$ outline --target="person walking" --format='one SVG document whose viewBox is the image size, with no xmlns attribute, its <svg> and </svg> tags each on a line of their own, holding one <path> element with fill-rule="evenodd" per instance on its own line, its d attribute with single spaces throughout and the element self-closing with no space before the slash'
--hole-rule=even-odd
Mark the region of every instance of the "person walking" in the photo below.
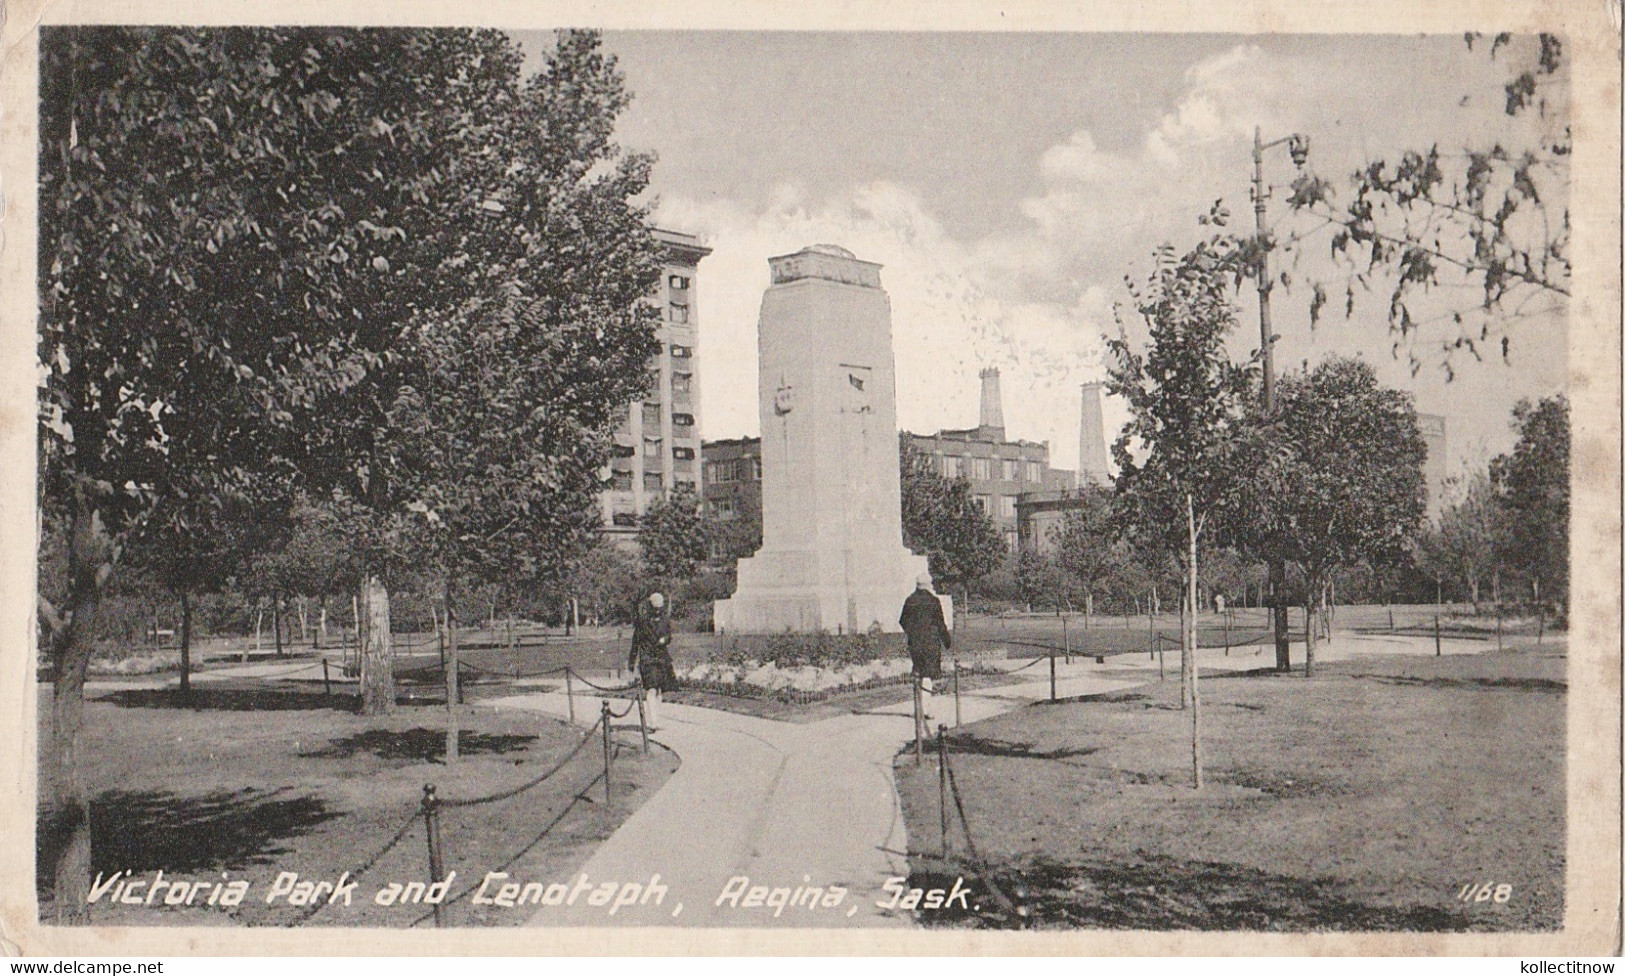
<svg viewBox="0 0 1625 976">
<path fill-rule="evenodd" d="M 656 725 L 657 708 L 665 693 L 678 690 L 674 667 L 669 651 L 671 636 L 671 624 L 663 594 L 656 590 L 639 603 L 634 613 L 634 628 L 628 667 L 639 674 L 645 699 L 645 717 L 650 728 Z"/>
<path fill-rule="evenodd" d="M 914 677 L 920 689 L 922 718 L 928 723 L 932 717 L 931 706 L 934 683 L 942 678 L 941 661 L 943 650 L 952 648 L 952 636 L 945 620 L 940 599 L 930 590 L 931 580 L 929 574 L 922 574 L 917 578 L 915 591 L 905 599 L 899 622 L 906 636 Z"/>
</svg>

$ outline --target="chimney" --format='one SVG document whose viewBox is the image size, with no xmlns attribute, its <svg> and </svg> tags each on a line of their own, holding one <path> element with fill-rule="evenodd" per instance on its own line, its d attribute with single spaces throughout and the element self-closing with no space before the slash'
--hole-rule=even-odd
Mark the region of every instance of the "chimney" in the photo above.
<svg viewBox="0 0 1625 976">
<path fill-rule="evenodd" d="M 985 431 L 990 429 L 998 432 L 997 439 L 1003 439 L 1004 424 L 999 370 L 994 366 L 980 371 L 981 387 L 979 426 Z"/>
<path fill-rule="evenodd" d="M 1082 401 L 1080 423 L 1079 486 L 1092 483 L 1104 486 L 1110 484 L 1110 476 L 1102 413 L 1101 382 L 1090 382 L 1082 385 Z"/>
</svg>

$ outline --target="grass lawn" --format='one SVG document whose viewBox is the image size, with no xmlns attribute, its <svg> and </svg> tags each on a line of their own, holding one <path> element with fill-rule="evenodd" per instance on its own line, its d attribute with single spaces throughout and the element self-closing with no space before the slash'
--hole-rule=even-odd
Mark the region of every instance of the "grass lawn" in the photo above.
<svg viewBox="0 0 1625 976">
<path fill-rule="evenodd" d="M 309 880 L 332 881 L 374 856 L 418 808 L 425 783 L 434 783 L 442 800 L 480 797 L 522 785 L 561 761 L 581 740 L 578 732 L 543 716 L 469 706 L 463 717 L 459 763 L 444 765 L 444 707 L 406 706 L 388 718 L 364 719 L 349 712 L 347 698 L 328 699 L 307 689 L 197 685 L 189 705 L 181 708 L 173 691 L 131 690 L 92 693 L 87 703 L 83 775 L 95 794 L 92 810 L 93 875 L 125 871 L 149 882 L 160 868 L 166 880 L 245 879 L 251 888 L 239 906 L 179 906 L 110 904 L 107 896 L 90 908 L 98 925 L 356 925 L 398 927 L 425 923 L 426 905 L 378 907 L 372 895 L 387 884 L 429 880 L 424 821 L 414 822 L 399 843 L 359 878 L 351 907 L 333 903 L 302 923 L 303 908 L 265 900 L 279 871 L 292 871 Z M 596 735 L 557 775 L 509 800 L 441 811 L 445 869 L 458 872 L 448 894 L 456 897 L 493 870 L 506 870 L 515 880 L 567 881 L 601 841 L 671 774 L 678 761 L 663 749 L 640 755 L 635 725 L 617 729 L 613 806 L 606 822 L 601 781 L 584 790 L 602 771 L 603 749 Z M 52 920 L 50 867 L 60 838 L 50 809 L 42 804 L 37 848 L 42 921 Z M 473 905 L 466 896 L 446 909 L 448 925 L 521 924 L 533 912 Z M 49 734 L 49 686 L 40 686 L 41 743 Z"/>
<path fill-rule="evenodd" d="M 1058 704 L 1042 703 L 959 729 L 950 736 L 952 764 L 976 843 L 992 874 L 1040 927 L 1285 930 L 1551 930 L 1561 926 L 1564 906 L 1566 669 L 1563 639 L 1548 637 L 1543 648 L 1523 640 L 1505 653 L 1470 656 L 1367 658 L 1324 666 L 1313 680 L 1267 672 L 1202 677 L 1206 786 L 1199 794 L 1190 787 L 1189 713 L 1179 711 L 1177 681 Z M 960 872 L 941 863 L 937 768 L 932 758 L 919 768 L 904 754 L 896 766 L 918 886 L 931 887 Z M 1465 885 L 1511 885 L 1506 901 L 1460 902 Z M 923 913 L 938 924 L 993 925 L 1003 922 L 991 910 L 981 917 Z"/>
</svg>

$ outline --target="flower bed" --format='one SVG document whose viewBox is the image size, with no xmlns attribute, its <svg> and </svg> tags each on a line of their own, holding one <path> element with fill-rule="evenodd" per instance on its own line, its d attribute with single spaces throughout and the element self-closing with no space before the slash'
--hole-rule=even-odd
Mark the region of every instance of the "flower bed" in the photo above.
<svg viewBox="0 0 1625 976">
<path fill-rule="evenodd" d="M 767 698 L 796 703 L 821 701 L 839 694 L 908 682 L 913 667 L 909 658 L 896 652 L 902 649 L 901 635 L 877 635 L 783 634 L 742 641 L 736 637 L 729 647 L 712 651 L 706 661 L 676 670 L 683 687 L 742 697 Z M 960 659 L 961 670 L 968 673 L 996 671 L 992 654 L 980 651 Z M 949 661 L 944 662 L 945 670 L 953 667 Z"/>
</svg>

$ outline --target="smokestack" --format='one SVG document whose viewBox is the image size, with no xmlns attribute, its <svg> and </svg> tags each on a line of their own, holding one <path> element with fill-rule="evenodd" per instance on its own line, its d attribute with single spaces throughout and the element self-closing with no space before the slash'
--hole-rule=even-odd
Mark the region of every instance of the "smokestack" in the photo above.
<svg viewBox="0 0 1625 976">
<path fill-rule="evenodd" d="M 1091 483 L 1102 485 L 1110 485 L 1110 476 L 1102 413 L 1101 382 L 1090 382 L 1082 384 L 1082 400 L 1080 426 L 1079 486 Z"/>
<path fill-rule="evenodd" d="M 999 370 L 994 366 L 980 371 L 981 389 L 979 428 L 998 430 L 998 438 L 1002 439 L 1004 427 Z"/>
</svg>

